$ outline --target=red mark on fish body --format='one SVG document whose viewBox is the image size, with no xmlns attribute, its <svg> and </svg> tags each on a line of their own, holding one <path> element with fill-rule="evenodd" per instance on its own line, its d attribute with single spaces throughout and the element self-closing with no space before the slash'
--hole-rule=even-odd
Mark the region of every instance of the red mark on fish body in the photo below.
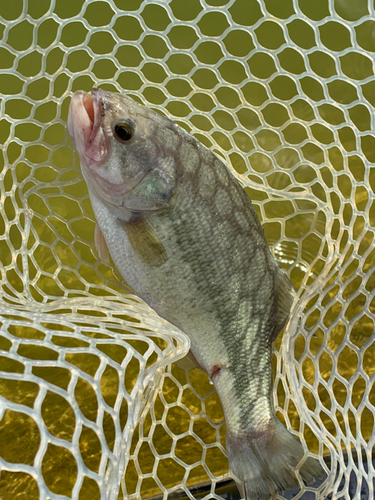
<svg viewBox="0 0 375 500">
<path fill-rule="evenodd" d="M 219 375 L 223 368 L 225 368 L 224 366 L 220 364 L 216 364 L 215 366 L 214 364 L 210 371 L 210 377 L 211 381 L 214 381 L 214 377 L 215 378 Z"/>
</svg>

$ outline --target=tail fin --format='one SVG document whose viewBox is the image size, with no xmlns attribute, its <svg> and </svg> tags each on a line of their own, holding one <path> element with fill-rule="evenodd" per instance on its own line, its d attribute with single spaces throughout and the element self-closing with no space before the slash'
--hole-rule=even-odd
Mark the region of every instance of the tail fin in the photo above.
<svg viewBox="0 0 375 500">
<path fill-rule="evenodd" d="M 229 432 L 227 436 L 227 448 L 229 461 L 232 471 L 242 483 L 241 494 L 247 500 L 271 500 L 278 492 L 285 491 L 295 488 L 299 484 L 294 470 L 304 455 L 301 443 L 275 418 L 267 431 L 254 432 L 249 436 L 239 436 Z M 308 485 L 314 481 L 314 477 L 318 478 L 324 476 L 324 471 L 318 461 L 309 457 L 298 470 L 302 478 Z"/>
</svg>

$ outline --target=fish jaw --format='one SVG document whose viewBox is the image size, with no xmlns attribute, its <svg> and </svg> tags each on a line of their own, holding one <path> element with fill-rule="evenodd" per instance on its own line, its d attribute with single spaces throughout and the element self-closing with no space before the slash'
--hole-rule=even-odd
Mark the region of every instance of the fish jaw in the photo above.
<svg viewBox="0 0 375 500">
<path fill-rule="evenodd" d="M 100 89 L 92 89 L 91 94 L 83 91 L 78 91 L 73 94 L 70 104 L 68 122 L 68 128 L 70 136 L 85 167 L 92 168 L 103 164 L 108 154 L 108 148 L 104 131 L 103 130 L 101 121 L 102 109 L 102 101 Z"/>
</svg>

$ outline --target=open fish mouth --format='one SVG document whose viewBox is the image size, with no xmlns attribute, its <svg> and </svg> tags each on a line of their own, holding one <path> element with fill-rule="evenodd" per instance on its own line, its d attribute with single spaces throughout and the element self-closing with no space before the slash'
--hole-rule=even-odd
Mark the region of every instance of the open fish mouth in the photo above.
<svg viewBox="0 0 375 500">
<path fill-rule="evenodd" d="M 104 134 L 101 129 L 102 101 L 99 89 L 92 89 L 91 95 L 87 93 L 83 95 L 82 104 L 87 114 L 87 116 L 90 121 L 91 132 L 86 145 L 86 153 L 87 157 L 94 161 L 99 161 L 102 157 L 104 152 L 106 153 L 106 147 L 104 151 L 102 142 L 105 141 Z"/>
<path fill-rule="evenodd" d="M 98 99 L 96 99 L 96 105 L 94 105 L 94 102 L 93 91 L 96 96 L 98 94 L 93 90 L 97 90 L 92 88 L 91 95 L 88 93 L 84 93 L 82 97 L 82 103 L 90 120 L 92 124 L 92 128 L 94 126 L 95 120 L 97 117 L 99 107 L 98 104 Z"/>
<path fill-rule="evenodd" d="M 75 92 L 71 99 L 68 122 L 68 129 L 72 140 L 80 155 L 84 157 L 88 166 L 92 163 L 96 164 L 102 162 L 108 151 L 105 135 L 101 127 L 102 113 L 102 102 L 101 91 L 98 89 L 92 89 L 91 94 L 83 91 Z"/>
<path fill-rule="evenodd" d="M 92 89 L 91 94 L 85 93 L 82 97 L 82 103 L 83 107 L 86 112 L 89 121 L 91 133 L 87 141 L 85 151 L 87 158 L 95 162 L 100 162 L 107 154 L 107 145 L 104 132 L 101 125 L 102 111 L 102 101 L 100 89 Z"/>
</svg>

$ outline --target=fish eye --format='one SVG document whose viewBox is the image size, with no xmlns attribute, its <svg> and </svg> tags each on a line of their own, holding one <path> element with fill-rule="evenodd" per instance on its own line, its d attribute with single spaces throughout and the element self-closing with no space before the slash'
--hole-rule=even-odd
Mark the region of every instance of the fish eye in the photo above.
<svg viewBox="0 0 375 500">
<path fill-rule="evenodd" d="M 127 122 L 119 122 L 115 125 L 114 130 L 114 135 L 117 140 L 121 142 L 126 142 L 130 140 L 133 136 L 134 132 L 134 126 Z"/>
</svg>

